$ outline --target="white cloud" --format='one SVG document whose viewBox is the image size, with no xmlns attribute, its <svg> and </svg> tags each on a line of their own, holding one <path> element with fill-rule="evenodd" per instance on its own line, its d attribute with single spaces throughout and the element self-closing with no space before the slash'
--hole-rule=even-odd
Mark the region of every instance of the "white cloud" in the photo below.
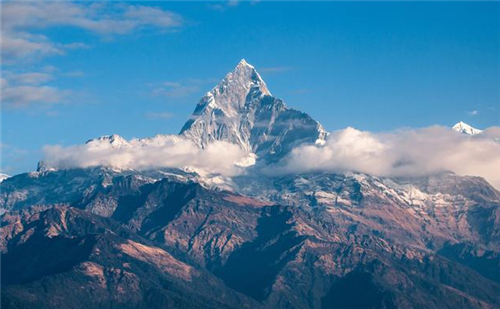
<svg viewBox="0 0 500 309">
<path fill-rule="evenodd" d="M 51 104 L 56 103 L 61 103 L 66 94 L 62 91 L 57 88 L 48 86 L 35 86 L 21 85 L 23 86 L 6 87 L 2 89 L 2 100 L 7 106 L 14 107 L 26 107 L 30 104 L 35 103 L 47 103 Z"/>
<path fill-rule="evenodd" d="M 28 84 L 35 85 L 48 82 L 52 79 L 52 76 L 46 73 L 32 72 L 28 73 L 24 73 L 18 74 L 12 77 L 13 80 L 18 83 L 23 84 Z"/>
<path fill-rule="evenodd" d="M 70 92 L 53 86 L 45 85 L 46 82 L 50 81 L 53 77 L 49 73 L 31 72 L 16 74 L 6 71 L 4 73 L 5 78 L 2 78 L 1 83 L 1 101 L 5 106 L 13 108 L 25 108 L 34 104 L 50 104 L 61 103 Z"/>
<path fill-rule="evenodd" d="M 413 130 L 408 129 L 385 133 L 373 133 L 349 128 L 331 133 L 324 145 L 308 145 L 297 147 L 279 163 L 264 168 L 265 173 L 274 174 L 301 173 L 318 171 L 325 172 L 357 172 L 386 177 L 419 177 L 445 171 L 452 171 L 460 175 L 482 176 L 496 188 L 500 188 L 500 127 L 493 127 L 485 130 L 482 134 L 471 136 L 455 132 L 446 127 L 434 126 L 426 128 Z M 242 173 L 243 163 L 249 156 L 236 145 L 225 142 L 216 142 L 203 149 L 198 148 L 193 142 L 176 136 L 159 136 L 146 140 L 118 141 L 119 146 L 97 140 L 84 145 L 64 147 L 60 146 L 48 146 L 44 148 L 46 165 L 51 167 L 62 168 L 101 166 L 112 166 L 122 168 L 131 168 L 140 170 L 164 167 L 180 168 L 191 167 L 205 174 L 220 174 L 226 176 L 233 176 Z"/>
<path fill-rule="evenodd" d="M 169 11 L 166 11 L 156 7 L 118 3 L 86 3 L 64 2 L 13 2 L 9 3 L 4 3 L 2 7 L 2 25 L 4 29 L 8 31 L 30 29 L 39 29 L 54 26 L 73 26 L 101 34 L 125 34 L 142 27 L 151 26 L 161 28 L 168 28 L 177 27 L 182 24 L 182 20 L 181 16 Z"/>
<path fill-rule="evenodd" d="M 160 136 L 145 144 L 140 140 L 133 140 L 121 147 L 114 147 L 108 141 L 103 142 L 95 140 L 87 144 L 67 147 L 57 146 L 44 146 L 45 155 L 44 162 L 48 167 L 63 168 L 102 166 L 111 166 L 119 168 L 130 168 L 140 170 L 165 167 L 176 168 L 191 167 L 202 173 L 230 176 L 239 173 L 240 169 L 236 164 L 247 156 L 237 145 L 219 141 L 211 144 L 206 149 L 200 149 L 191 141 L 176 137 L 170 138 L 164 138 Z"/>
<path fill-rule="evenodd" d="M 168 11 L 164 11 L 158 8 L 151 7 L 145 6 L 128 6 L 124 14 L 125 17 L 135 22 L 135 27 L 138 27 L 148 25 L 164 28 L 177 27 L 181 25 L 182 19 L 179 15 Z"/>
<path fill-rule="evenodd" d="M 475 116 L 479 114 L 479 111 L 475 110 L 470 111 L 466 112 L 471 116 Z"/>
<path fill-rule="evenodd" d="M 10 33 L 3 30 L 0 39 L 2 55 L 2 61 L 4 62 L 11 63 L 18 60 L 28 58 L 38 58 L 53 55 L 60 55 L 64 54 L 64 51 L 48 40 L 45 36 L 39 35 L 32 35 L 28 33 L 22 32 Z"/>
<path fill-rule="evenodd" d="M 73 27 L 83 29 L 103 36 L 124 35 L 137 30 L 153 28 L 164 30 L 173 30 L 182 25 L 183 21 L 180 15 L 151 6 L 111 3 L 38 2 L 9 2 L 2 4 L 1 20 L 2 28 L 2 60 L 8 63 L 35 57 L 41 57 L 64 54 L 66 50 L 78 48 L 88 48 L 88 46 L 80 42 L 75 42 L 67 44 L 61 44 L 51 41 L 45 36 L 36 33 L 37 31 L 56 26 Z"/>
<path fill-rule="evenodd" d="M 274 171 L 282 173 L 291 173 L 316 171 L 345 172 L 350 171 L 390 177 L 410 177 L 426 175 L 446 170 L 452 171 L 460 175 L 482 176 L 494 186 L 500 189 L 500 127 L 495 127 L 485 130 L 484 134 L 473 136 L 458 133 L 444 127 L 435 126 L 416 130 L 402 130 L 389 133 L 376 134 L 349 128 L 332 133 L 328 138 L 324 146 L 304 146 L 296 148 Z"/>
</svg>

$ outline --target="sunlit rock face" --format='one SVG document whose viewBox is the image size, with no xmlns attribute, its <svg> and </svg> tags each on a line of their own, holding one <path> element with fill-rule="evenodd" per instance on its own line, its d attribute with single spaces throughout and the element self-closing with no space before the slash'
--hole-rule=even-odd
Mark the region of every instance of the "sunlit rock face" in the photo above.
<svg viewBox="0 0 500 309">
<path fill-rule="evenodd" d="M 314 143 L 318 140 L 324 140 L 326 132 L 320 124 L 305 113 L 287 107 L 283 101 L 271 95 L 265 83 L 253 66 L 242 60 L 221 82 L 204 96 L 197 105 L 193 114 L 181 130 L 180 134 L 192 140 L 200 146 L 204 147 L 213 141 L 226 141 L 237 144 L 248 153 L 254 153 L 268 161 L 275 161 L 282 157 L 297 145 L 305 143 Z"/>
</svg>

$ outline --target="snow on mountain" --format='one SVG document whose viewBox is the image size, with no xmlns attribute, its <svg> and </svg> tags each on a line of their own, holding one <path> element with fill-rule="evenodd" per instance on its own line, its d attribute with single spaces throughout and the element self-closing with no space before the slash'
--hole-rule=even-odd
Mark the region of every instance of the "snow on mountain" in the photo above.
<svg viewBox="0 0 500 309">
<path fill-rule="evenodd" d="M 305 113 L 287 107 L 283 101 L 272 96 L 266 84 L 254 67 L 242 59 L 232 72 L 228 73 L 223 80 L 200 100 L 191 118 L 186 123 L 178 135 L 159 135 L 149 138 L 127 140 L 116 134 L 104 136 L 87 141 L 86 145 L 88 150 L 119 149 L 129 150 L 146 147 L 161 147 L 168 144 L 187 143 L 194 143 L 199 149 L 206 149 L 216 142 L 225 142 L 237 145 L 243 150 L 246 155 L 234 165 L 240 167 L 245 167 L 254 165 L 260 157 L 266 161 L 277 161 L 297 146 L 304 144 L 323 144 L 327 134 L 321 125 Z"/>
<path fill-rule="evenodd" d="M 288 107 L 283 101 L 273 96 L 256 68 L 242 59 L 236 67 L 223 78 L 213 89 L 206 93 L 198 103 L 191 117 L 185 124 L 178 135 L 158 135 L 148 138 L 136 138 L 128 140 L 116 134 L 104 136 L 90 140 L 82 147 L 50 148 L 57 159 L 40 163 L 38 171 L 44 171 L 64 167 L 113 166 L 126 169 L 163 168 L 188 168 L 203 176 L 214 173 L 212 168 L 221 162 L 225 162 L 223 170 L 235 175 L 233 167 L 237 170 L 259 163 L 275 163 L 299 146 L 308 145 L 324 146 L 327 133 L 320 124 L 307 114 Z M 483 132 L 459 121 L 452 129 L 458 132 L 471 135 Z M 226 155 L 231 147 L 233 156 Z"/>
<path fill-rule="evenodd" d="M 0 173 L 0 183 L 6 179 L 11 177 L 10 176 L 6 174 Z"/>
<path fill-rule="evenodd" d="M 482 133 L 482 130 L 477 129 L 461 121 L 460 121 L 452 127 L 453 130 L 458 132 L 461 133 L 469 135 L 474 135 Z"/>
<path fill-rule="evenodd" d="M 210 145 L 218 141 L 226 142 L 238 145 L 246 154 L 244 158 L 235 163 L 236 166 L 243 167 L 254 165 L 259 158 L 269 161 L 277 161 L 297 146 L 305 143 L 312 144 L 323 144 L 327 133 L 320 124 L 304 113 L 287 107 L 283 101 L 272 96 L 265 83 L 255 68 L 242 59 L 232 72 L 228 73 L 223 80 L 199 101 L 191 118 L 186 123 L 178 135 L 159 135 L 149 138 L 127 140 L 116 134 L 104 136 L 87 141 L 86 145 L 91 149 L 116 149 L 152 146 L 159 147 L 168 143 L 192 142 L 201 149 L 205 149 Z"/>
<path fill-rule="evenodd" d="M 114 134 L 112 135 L 108 135 L 102 136 L 98 138 L 87 141 L 86 144 L 91 147 L 115 148 L 116 149 L 121 148 L 134 147 L 155 146 L 159 146 L 163 145 L 168 142 L 178 142 L 185 139 L 183 137 L 176 135 L 167 135 L 159 134 L 153 137 L 147 138 L 136 138 L 129 140 L 127 140 L 119 135 Z"/>
<path fill-rule="evenodd" d="M 265 83 L 255 68 L 242 59 L 234 70 L 226 75 L 224 79 L 201 99 L 190 118 L 181 130 L 180 135 L 192 140 L 202 148 L 214 141 L 225 141 L 237 144 L 248 153 L 252 153 L 271 161 L 279 159 L 296 146 L 303 143 L 314 143 L 318 140 L 323 141 L 327 133 L 320 124 L 304 113 L 287 107 L 283 101 L 272 96 Z"/>
<path fill-rule="evenodd" d="M 113 148 L 120 148 L 126 146 L 130 146 L 126 139 L 116 134 L 111 135 L 103 136 L 102 136 L 98 138 L 89 140 L 86 143 L 87 145 L 92 146 L 108 146 L 108 145 Z"/>
</svg>

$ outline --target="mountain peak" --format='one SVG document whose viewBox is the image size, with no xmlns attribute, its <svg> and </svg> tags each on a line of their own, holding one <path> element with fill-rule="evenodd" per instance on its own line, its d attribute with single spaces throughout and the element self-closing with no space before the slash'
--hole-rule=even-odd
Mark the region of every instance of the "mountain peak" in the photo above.
<svg viewBox="0 0 500 309">
<path fill-rule="evenodd" d="M 225 77 L 214 89 L 219 88 L 225 89 L 231 91 L 238 91 L 247 92 L 250 90 L 257 94 L 267 95 L 271 95 L 268 89 L 266 84 L 260 75 L 256 70 L 255 67 L 250 64 L 243 58 L 234 69 L 232 72 L 228 73 Z"/>
<path fill-rule="evenodd" d="M 299 111 L 287 107 L 283 101 L 272 96 L 265 83 L 254 67 L 242 59 L 234 69 L 225 76 L 223 80 L 203 97 L 197 105 L 192 115 L 181 130 L 180 134 L 195 142 L 199 146 L 203 148 L 213 141 L 225 141 L 239 145 L 244 150 L 249 153 L 255 153 L 260 157 L 264 156 L 275 159 L 280 157 L 299 144 L 306 143 L 314 143 L 317 139 L 324 140 L 326 133 L 322 126 L 308 115 Z"/>
<path fill-rule="evenodd" d="M 453 130 L 457 132 L 469 135 L 474 135 L 478 134 L 482 132 L 482 130 L 477 129 L 461 121 L 460 121 L 452 127 Z"/>
<path fill-rule="evenodd" d="M 10 178 L 10 176 L 6 174 L 0 173 L 0 182 L 4 181 L 6 179 Z"/>
<path fill-rule="evenodd" d="M 128 146 L 129 142 L 119 135 L 115 134 L 111 134 L 113 135 L 106 135 L 95 139 L 91 139 L 86 142 L 86 144 L 95 145 L 102 145 L 109 146 L 113 148 L 120 148 L 124 146 Z"/>
<path fill-rule="evenodd" d="M 248 67 L 254 69 L 254 66 L 253 66 L 246 61 L 245 59 L 241 59 L 237 66 L 238 67 Z"/>
</svg>

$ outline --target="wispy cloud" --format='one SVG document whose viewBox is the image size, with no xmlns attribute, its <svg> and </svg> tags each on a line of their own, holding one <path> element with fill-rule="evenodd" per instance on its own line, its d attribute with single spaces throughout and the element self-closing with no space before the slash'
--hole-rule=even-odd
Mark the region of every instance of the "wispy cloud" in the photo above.
<svg viewBox="0 0 500 309">
<path fill-rule="evenodd" d="M 64 91 L 59 90 L 58 88 L 47 86 L 30 86 L 24 85 L 22 86 L 6 87 L 2 89 L 2 100 L 7 106 L 11 107 L 15 107 L 22 108 L 34 103 L 41 104 L 48 104 L 59 103 L 63 100 L 66 95 Z"/>
<path fill-rule="evenodd" d="M 259 71 L 263 73 L 278 73 L 287 72 L 293 70 L 293 67 L 287 66 L 278 66 L 274 67 L 267 67 L 259 68 Z"/>
<path fill-rule="evenodd" d="M 4 63 L 11 64 L 22 59 L 30 58 L 30 60 L 37 59 L 43 57 L 55 55 L 64 55 L 64 50 L 57 44 L 49 41 L 47 37 L 42 35 L 34 35 L 24 32 L 8 32 L 4 29 L 1 36 L 2 62 Z"/>
<path fill-rule="evenodd" d="M 184 97 L 197 92 L 201 89 L 197 86 L 193 85 L 185 85 L 178 83 L 166 82 L 161 86 L 153 89 L 152 94 L 154 96 L 160 96 L 172 98 Z"/>
<path fill-rule="evenodd" d="M 214 3 L 210 3 L 207 5 L 209 9 L 215 10 L 216 11 L 223 12 L 227 10 L 228 9 L 237 7 L 242 3 L 247 3 L 251 5 L 254 5 L 260 2 L 262 0 L 230 0 L 226 1 L 221 1 Z"/>
<path fill-rule="evenodd" d="M 86 44 L 79 42 L 64 44 L 52 41 L 47 36 L 37 33 L 41 30 L 52 27 L 60 26 L 80 28 L 102 36 L 124 35 L 142 29 L 151 29 L 172 30 L 180 27 L 183 23 L 182 17 L 175 13 L 151 6 L 126 4 L 122 3 L 104 3 L 44 2 L 9 2 L 2 4 L 1 20 L 2 26 L 2 57 L 4 62 L 11 63 L 23 59 L 65 54 L 67 50 L 81 48 L 89 48 Z"/>
<path fill-rule="evenodd" d="M 145 114 L 148 119 L 159 119 L 164 120 L 172 118 L 174 116 L 172 113 L 168 112 L 149 112 Z"/>
<path fill-rule="evenodd" d="M 6 107 L 15 108 L 25 108 L 34 104 L 41 105 L 60 103 L 64 101 L 65 97 L 69 94 L 69 90 L 63 90 L 56 87 L 45 84 L 47 82 L 53 79 L 53 76 L 47 73 L 31 72 L 19 74 L 15 74 L 10 72 L 4 72 L 5 78 L 1 78 L 1 100 Z"/>
<path fill-rule="evenodd" d="M 236 7 L 239 5 L 240 1 L 236 0 L 230 0 L 228 1 L 221 1 L 217 3 L 212 3 L 208 4 L 208 8 L 209 8 L 216 11 L 223 12 L 230 8 L 235 7 Z"/>
<path fill-rule="evenodd" d="M 46 73 L 35 72 L 32 72 L 28 73 L 23 73 L 12 76 L 12 80 L 18 83 L 23 84 L 37 85 L 43 83 L 45 83 L 49 81 L 53 78 L 52 75 L 50 75 Z"/>
<path fill-rule="evenodd" d="M 470 110 L 472 111 L 468 111 L 467 114 L 471 116 L 475 116 L 479 115 L 479 111 L 477 110 Z"/>
<path fill-rule="evenodd" d="M 189 79 L 182 81 L 166 81 L 161 83 L 153 88 L 150 95 L 171 98 L 177 98 L 186 97 L 192 94 L 200 92 L 202 88 L 209 84 L 215 84 L 217 80 L 213 79 Z"/>
</svg>

